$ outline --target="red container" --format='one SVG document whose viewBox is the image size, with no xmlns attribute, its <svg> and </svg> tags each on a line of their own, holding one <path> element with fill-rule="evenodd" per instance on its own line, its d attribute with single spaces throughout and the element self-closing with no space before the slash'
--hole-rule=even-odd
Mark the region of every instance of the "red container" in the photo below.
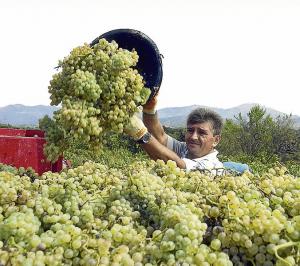
<svg viewBox="0 0 300 266">
<path fill-rule="evenodd" d="M 53 163 L 47 161 L 45 156 L 43 152 L 43 147 L 45 143 L 44 132 L 40 130 L 13 129 L 9 128 L 0 128 L 0 162 L 5 164 L 14 166 L 18 168 L 22 167 L 26 168 L 31 167 L 40 175 L 43 173 L 48 171 L 57 172 L 61 171 L 62 167 L 62 157 L 57 162 Z"/>
</svg>

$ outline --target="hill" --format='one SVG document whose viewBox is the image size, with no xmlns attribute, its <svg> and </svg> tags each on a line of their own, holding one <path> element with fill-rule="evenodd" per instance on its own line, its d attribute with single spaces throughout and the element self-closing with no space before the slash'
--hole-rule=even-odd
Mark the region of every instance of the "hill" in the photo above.
<svg viewBox="0 0 300 266">
<path fill-rule="evenodd" d="M 220 114 L 223 119 L 234 119 L 234 117 L 240 113 L 244 116 L 250 111 L 250 109 L 256 105 L 258 105 L 254 103 L 247 103 L 249 104 L 244 104 L 234 107 L 225 109 L 221 108 L 210 107 L 201 105 L 194 105 L 181 107 L 165 108 L 158 110 L 158 113 L 161 123 L 167 126 L 172 127 L 181 127 L 185 126 L 187 115 L 194 109 L 198 107 L 205 107 L 213 110 Z M 278 116 L 284 116 L 285 114 L 281 112 L 274 109 L 263 106 L 266 110 L 267 114 L 270 114 L 274 118 Z M 292 117 L 295 123 L 295 125 L 298 129 L 300 126 L 300 116 L 293 115 Z"/>
<path fill-rule="evenodd" d="M 0 123 L 3 124 L 9 124 L 15 126 L 35 126 L 38 124 L 38 120 L 44 116 L 45 115 L 47 115 L 51 117 L 53 116 L 53 112 L 59 108 L 57 107 L 41 105 L 31 106 L 27 106 L 19 104 L 14 104 L 16 105 L 9 105 L 4 107 L 0 107 Z"/>
<path fill-rule="evenodd" d="M 45 115 L 52 117 L 54 111 L 58 110 L 58 107 L 53 106 L 39 105 L 33 106 L 29 106 L 18 104 L 13 105 L 9 105 L 4 107 L 0 107 L 0 124 L 10 124 L 14 126 L 35 126 L 38 124 L 38 120 Z M 239 113 L 242 113 L 242 115 L 246 115 L 249 111 L 256 104 L 253 103 L 249 104 L 245 104 L 230 108 L 225 109 L 196 105 L 187 106 L 181 107 L 172 107 L 159 109 L 158 112 L 160 120 L 164 125 L 171 127 L 180 127 L 185 125 L 187 115 L 194 109 L 197 107 L 206 107 L 214 110 L 218 113 L 225 119 L 229 118 L 230 119 L 235 118 L 233 117 Z M 270 108 L 265 107 L 268 114 L 269 114 L 273 117 L 280 115 L 284 115 L 284 113 L 278 111 Z M 300 116 L 293 116 L 293 118 L 297 127 L 300 127 Z"/>
</svg>

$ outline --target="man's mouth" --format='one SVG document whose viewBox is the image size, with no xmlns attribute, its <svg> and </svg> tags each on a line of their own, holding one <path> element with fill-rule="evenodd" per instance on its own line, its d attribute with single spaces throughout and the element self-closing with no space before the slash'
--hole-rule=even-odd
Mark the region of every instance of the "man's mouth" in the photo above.
<svg viewBox="0 0 300 266">
<path fill-rule="evenodd" d="M 189 141 L 188 145 L 196 145 L 200 146 L 200 143 L 190 142 Z"/>
</svg>

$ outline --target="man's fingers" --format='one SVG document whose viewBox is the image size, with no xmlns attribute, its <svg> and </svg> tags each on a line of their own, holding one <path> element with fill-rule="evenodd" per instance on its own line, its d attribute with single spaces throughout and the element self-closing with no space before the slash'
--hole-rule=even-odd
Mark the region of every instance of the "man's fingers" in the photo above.
<svg viewBox="0 0 300 266">
<path fill-rule="evenodd" d="M 156 107 L 158 99 L 158 94 L 156 94 L 153 98 L 148 101 L 144 106 L 143 104 L 143 112 L 149 114 L 154 114 L 156 111 Z"/>
</svg>

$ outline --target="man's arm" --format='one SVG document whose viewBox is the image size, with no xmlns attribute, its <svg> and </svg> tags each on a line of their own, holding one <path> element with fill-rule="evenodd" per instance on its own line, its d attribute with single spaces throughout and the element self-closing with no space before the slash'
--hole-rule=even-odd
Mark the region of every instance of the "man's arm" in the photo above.
<svg viewBox="0 0 300 266">
<path fill-rule="evenodd" d="M 182 168 L 186 168 L 185 162 L 174 152 L 159 142 L 154 136 L 150 136 L 150 139 L 148 139 L 147 143 L 140 144 L 145 151 L 150 157 L 150 158 L 155 160 L 160 159 L 167 163 L 168 160 L 172 160 L 175 161 L 178 167 Z M 124 132 L 130 136 L 136 141 L 142 140 L 146 135 L 148 130 L 142 121 L 138 116 L 135 115 L 130 118 L 129 122 L 126 127 L 125 126 Z"/>
<path fill-rule="evenodd" d="M 167 146 L 167 135 L 164 130 L 158 118 L 157 113 L 156 111 L 155 114 L 150 114 L 143 112 L 143 121 L 148 130 L 155 138 L 159 143 L 165 146 Z"/>
<path fill-rule="evenodd" d="M 155 137 L 151 136 L 151 137 L 148 143 L 142 144 L 141 145 L 143 149 L 147 152 L 151 159 L 155 160 L 160 159 L 166 162 L 169 160 L 175 161 L 178 167 L 183 169 L 187 168 L 185 163 L 177 154 L 160 143 Z"/>
<path fill-rule="evenodd" d="M 164 130 L 158 118 L 157 112 L 156 109 L 157 99 L 158 95 L 156 95 L 146 103 L 143 107 L 143 121 L 149 132 L 155 137 L 158 142 L 165 146 L 167 146 L 167 135 Z"/>
</svg>

